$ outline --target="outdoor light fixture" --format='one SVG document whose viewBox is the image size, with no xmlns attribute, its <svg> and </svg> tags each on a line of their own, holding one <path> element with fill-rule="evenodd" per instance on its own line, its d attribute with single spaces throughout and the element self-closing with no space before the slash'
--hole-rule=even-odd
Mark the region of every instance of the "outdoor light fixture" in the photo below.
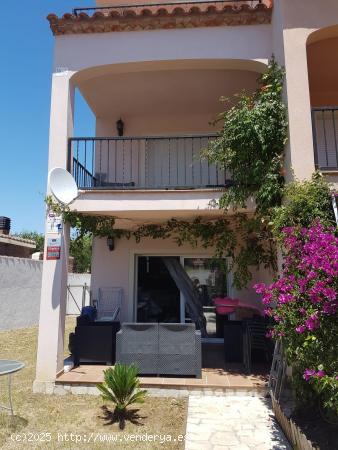
<svg viewBox="0 0 338 450">
<path fill-rule="evenodd" d="M 114 249 L 114 238 L 112 237 L 108 237 L 107 240 L 107 245 L 110 251 L 113 251 Z"/>
<path fill-rule="evenodd" d="M 124 123 L 121 118 L 118 121 L 117 119 L 116 126 L 117 132 L 120 137 L 124 135 Z"/>
</svg>

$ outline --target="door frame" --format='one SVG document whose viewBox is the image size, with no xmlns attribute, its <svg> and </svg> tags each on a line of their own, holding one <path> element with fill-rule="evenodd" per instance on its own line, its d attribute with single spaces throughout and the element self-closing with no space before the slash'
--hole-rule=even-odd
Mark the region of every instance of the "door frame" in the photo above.
<svg viewBox="0 0 338 450">
<path fill-rule="evenodd" d="M 184 258 L 189 258 L 212 259 L 213 255 L 212 256 L 203 254 L 184 254 L 180 256 L 180 261 L 183 268 L 184 266 Z M 208 337 L 204 337 L 201 339 L 202 343 L 206 343 L 223 344 L 224 342 L 224 338 Z M 227 275 L 228 296 L 232 297 L 233 295 L 233 288 L 232 284 L 233 280 L 233 275 L 231 270 Z M 183 303 L 183 309 L 185 315 L 185 301 L 184 296 L 182 292 L 180 292 L 180 295 L 182 299 Z M 228 264 L 231 262 L 231 258 L 227 257 L 224 258 Z M 184 320 L 185 322 L 185 317 Z"/>
<path fill-rule="evenodd" d="M 132 301 L 128 302 L 128 316 L 132 317 L 132 321 L 136 323 L 137 319 L 137 299 L 138 277 L 138 257 L 164 257 L 166 256 L 179 258 L 180 262 L 183 268 L 184 258 L 213 258 L 213 253 L 206 251 L 203 253 L 192 253 L 186 252 L 178 254 L 178 252 L 170 251 L 164 252 L 160 250 L 156 253 L 153 249 L 147 252 L 147 249 L 143 249 L 142 252 L 132 251 L 130 253 L 129 268 L 129 292 L 131 292 L 133 297 Z M 180 322 L 185 324 L 185 301 L 183 293 L 180 290 Z M 228 296 L 233 296 L 233 285 L 232 287 L 233 278 L 231 270 L 228 274 L 227 281 L 229 288 Z M 215 342 L 217 338 L 204 338 L 204 340 Z M 230 262 L 231 258 L 226 257 L 225 259 Z"/>
</svg>

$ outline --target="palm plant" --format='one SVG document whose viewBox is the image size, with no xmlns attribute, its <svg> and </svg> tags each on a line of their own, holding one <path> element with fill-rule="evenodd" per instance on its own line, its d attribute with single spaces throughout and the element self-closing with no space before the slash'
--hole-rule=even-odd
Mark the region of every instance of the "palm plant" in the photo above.
<svg viewBox="0 0 338 450">
<path fill-rule="evenodd" d="M 120 428 L 123 428 L 124 419 L 126 416 L 126 411 L 128 406 L 136 403 L 144 403 L 144 399 L 147 391 L 140 389 L 140 383 L 137 376 L 138 370 L 136 365 L 126 365 L 117 363 L 115 366 L 104 371 L 104 382 L 97 384 L 97 388 L 100 390 L 102 399 L 113 402 L 115 405 L 114 415 L 118 420 L 120 424 Z"/>
</svg>

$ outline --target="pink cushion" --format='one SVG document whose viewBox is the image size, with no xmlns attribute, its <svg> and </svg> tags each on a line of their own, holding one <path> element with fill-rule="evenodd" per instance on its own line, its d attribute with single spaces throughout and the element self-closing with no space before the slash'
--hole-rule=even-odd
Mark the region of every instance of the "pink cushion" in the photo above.
<svg viewBox="0 0 338 450">
<path fill-rule="evenodd" d="M 214 299 L 213 300 L 214 305 L 219 306 L 237 306 L 239 301 L 238 299 L 233 299 L 229 297 L 218 297 Z"/>
<path fill-rule="evenodd" d="M 259 308 L 251 304 L 250 301 L 236 298 L 236 299 L 229 297 L 218 297 L 213 299 L 213 303 L 216 307 L 216 313 L 223 315 L 233 313 L 236 309 L 241 308 L 249 309 L 257 314 L 263 315 Z"/>
<path fill-rule="evenodd" d="M 226 315 L 234 312 L 235 311 L 235 307 L 227 306 L 216 306 L 216 313 L 220 315 Z"/>
</svg>

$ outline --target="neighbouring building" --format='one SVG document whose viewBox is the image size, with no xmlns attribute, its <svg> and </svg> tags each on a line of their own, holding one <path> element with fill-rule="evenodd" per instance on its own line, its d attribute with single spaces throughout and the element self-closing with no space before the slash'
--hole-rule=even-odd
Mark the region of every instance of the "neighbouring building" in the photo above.
<svg viewBox="0 0 338 450">
<path fill-rule="evenodd" d="M 242 90 L 254 91 L 258 76 L 265 70 L 272 53 L 286 70 L 285 95 L 289 118 L 289 138 L 286 150 L 285 168 L 287 179 L 308 179 L 317 167 L 333 182 L 338 182 L 338 0 L 276 0 L 219 2 L 195 1 L 170 3 L 134 0 L 123 6 L 116 0 L 97 0 L 96 8 L 79 8 L 60 17 L 51 14 L 47 17 L 56 40 L 51 99 L 49 169 L 61 167 L 71 171 L 81 192 L 71 207 L 82 213 L 115 216 L 117 228 L 132 229 L 146 223 L 163 223 L 172 218 L 191 220 L 198 216 L 205 220 L 212 220 L 224 213 L 210 206 L 210 201 L 221 196 L 229 177 L 227 173 L 198 159 L 199 153 L 216 131 L 210 123 L 222 109 L 219 96 L 228 97 Z M 110 249 L 106 239 L 95 238 L 93 244 L 91 290 L 93 299 L 97 299 L 101 287 L 120 287 L 123 291 L 121 321 L 147 321 L 143 293 L 160 299 L 161 320 L 186 322 L 185 298 L 168 274 L 163 256 L 183 266 L 190 278 L 204 287 L 205 305 L 209 304 L 215 285 L 222 285 L 224 293 L 241 298 L 259 308 L 259 299 L 252 289 L 237 291 L 231 287 L 231 274 L 226 280 L 210 265 L 213 249 L 179 247 L 170 239 L 159 240 L 145 239 L 138 244 L 131 240 L 115 240 L 115 249 Z M 63 367 L 67 272 L 67 251 L 62 249 L 60 260 L 44 260 L 35 389 L 41 391 L 46 383 L 53 383 Z M 75 89 L 79 90 L 96 117 L 96 136 L 78 137 L 73 134 Z M 253 282 L 269 281 L 274 274 L 263 269 L 253 274 Z M 205 317 L 211 327 L 214 317 L 210 311 Z M 65 226 L 65 240 L 70 230 Z"/>
<path fill-rule="evenodd" d="M 32 240 L 19 237 L 20 236 L 10 235 L 11 221 L 8 217 L 0 216 L 0 256 L 7 256 L 25 258 L 30 258 L 36 247 L 36 243 Z"/>
</svg>

